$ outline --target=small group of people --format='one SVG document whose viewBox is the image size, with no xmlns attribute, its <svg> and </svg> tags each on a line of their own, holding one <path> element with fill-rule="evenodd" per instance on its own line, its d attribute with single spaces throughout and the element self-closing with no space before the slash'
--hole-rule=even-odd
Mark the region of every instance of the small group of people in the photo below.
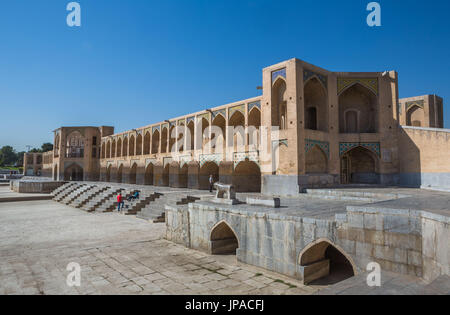
<svg viewBox="0 0 450 315">
<path fill-rule="evenodd" d="M 120 213 L 120 210 L 124 208 L 125 204 L 123 197 L 121 193 L 120 191 L 117 197 L 118 210 Z M 127 201 L 130 202 L 133 200 L 135 200 L 139 199 L 140 195 L 139 191 L 134 191 L 136 192 L 132 195 L 128 196 Z"/>
</svg>

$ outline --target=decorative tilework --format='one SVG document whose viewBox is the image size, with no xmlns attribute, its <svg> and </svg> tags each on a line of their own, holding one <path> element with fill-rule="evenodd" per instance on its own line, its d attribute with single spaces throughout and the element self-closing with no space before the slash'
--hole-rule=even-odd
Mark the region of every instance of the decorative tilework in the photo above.
<svg viewBox="0 0 450 315">
<path fill-rule="evenodd" d="M 155 165 L 157 163 L 157 159 L 147 159 L 146 158 L 145 163 L 146 169 L 150 163 L 151 164 Z"/>
<path fill-rule="evenodd" d="M 234 113 L 238 111 L 242 113 L 245 117 L 245 105 L 243 104 L 241 105 L 240 105 L 229 108 L 229 120 L 233 115 Z"/>
<path fill-rule="evenodd" d="M 186 121 L 187 123 L 188 125 L 191 121 L 195 123 L 195 116 L 191 116 L 193 117 L 188 117 Z"/>
<path fill-rule="evenodd" d="M 250 152 L 242 152 L 234 153 L 234 168 L 241 162 L 246 160 L 247 159 L 250 161 L 252 161 L 259 165 L 259 155 L 257 151 L 254 151 Z"/>
<path fill-rule="evenodd" d="M 280 77 L 284 77 L 282 78 L 286 79 L 286 68 L 285 68 L 272 72 L 272 84 L 274 84 L 277 78 Z"/>
<path fill-rule="evenodd" d="M 156 130 L 160 131 L 160 126 L 154 126 L 152 129 L 152 134 L 154 134 Z"/>
<path fill-rule="evenodd" d="M 330 157 L 330 155 L 329 142 L 325 142 L 314 140 L 309 139 L 305 139 L 305 153 L 307 153 L 316 145 L 325 152 L 328 158 Z"/>
<path fill-rule="evenodd" d="M 171 157 L 166 157 L 164 158 L 163 159 L 163 166 L 164 168 L 173 161 L 173 158 Z"/>
<path fill-rule="evenodd" d="M 205 114 L 201 114 L 197 116 L 198 121 L 201 122 L 201 118 L 202 120 L 203 118 L 207 120 L 209 123 L 210 119 L 210 114 L 208 113 L 203 113 Z"/>
<path fill-rule="evenodd" d="M 178 119 L 177 125 L 180 126 L 184 126 L 185 124 L 185 120 L 183 119 L 179 120 Z"/>
<path fill-rule="evenodd" d="M 165 127 L 166 128 L 169 129 L 169 125 L 170 124 L 166 123 L 162 125 L 161 126 L 162 131 Z"/>
<path fill-rule="evenodd" d="M 406 105 L 406 111 L 408 111 L 411 107 L 416 106 L 420 107 L 420 108 L 424 109 L 424 101 L 422 100 L 417 100 L 419 101 L 415 101 L 407 102 Z"/>
<path fill-rule="evenodd" d="M 357 83 L 358 83 L 366 87 L 372 91 L 378 96 L 378 79 L 376 78 L 338 78 L 337 82 L 338 88 L 338 95 L 351 86 Z"/>
<path fill-rule="evenodd" d="M 218 115 L 222 115 L 224 119 L 225 118 L 226 120 L 226 109 L 222 109 L 220 110 L 219 110 L 212 112 L 212 119 L 215 119 Z"/>
<path fill-rule="evenodd" d="M 189 155 L 183 155 L 185 156 L 180 156 L 179 159 L 180 168 L 183 168 L 183 166 L 191 161 L 192 161 L 192 157 Z"/>
<path fill-rule="evenodd" d="M 261 110 L 261 103 L 260 101 L 256 101 L 256 102 L 249 103 L 248 106 L 248 112 L 249 114 L 251 110 L 256 107 L 260 110 Z"/>
<path fill-rule="evenodd" d="M 380 145 L 380 143 L 360 143 L 357 142 L 353 143 L 340 143 L 339 149 L 340 153 L 340 157 L 346 153 L 356 147 L 360 146 L 369 150 L 373 152 L 379 156 L 381 156 Z"/>
<path fill-rule="evenodd" d="M 199 156 L 200 167 L 202 167 L 205 163 L 210 162 L 215 162 L 218 166 L 223 159 L 223 154 L 203 154 Z"/>
<path fill-rule="evenodd" d="M 308 70 L 304 69 L 304 73 L 303 78 L 305 84 L 310 78 L 317 77 L 324 86 L 326 89 L 327 87 L 327 76 L 322 75 L 318 73 Z"/>
</svg>

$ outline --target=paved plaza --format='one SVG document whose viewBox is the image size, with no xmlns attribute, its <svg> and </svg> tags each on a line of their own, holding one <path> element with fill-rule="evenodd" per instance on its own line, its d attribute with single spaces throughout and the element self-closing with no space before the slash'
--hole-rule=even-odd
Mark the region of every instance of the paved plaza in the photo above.
<svg viewBox="0 0 450 315">
<path fill-rule="evenodd" d="M 307 287 L 290 278 L 237 262 L 234 256 L 211 256 L 164 240 L 165 224 L 153 224 L 133 217 L 120 215 L 116 213 L 100 214 L 91 214 L 50 201 L 33 201 L 29 202 L 0 203 L 0 294 L 191 294 L 195 295 L 220 294 L 311 294 L 316 292 L 320 287 Z M 71 288 L 66 285 L 66 279 L 69 273 L 66 268 L 71 261 L 81 264 L 81 286 Z"/>
</svg>

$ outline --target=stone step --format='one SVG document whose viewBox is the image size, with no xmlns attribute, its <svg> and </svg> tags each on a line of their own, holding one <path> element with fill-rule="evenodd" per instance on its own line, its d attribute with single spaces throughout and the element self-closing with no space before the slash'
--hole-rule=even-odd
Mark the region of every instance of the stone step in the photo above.
<svg viewBox="0 0 450 315">
<path fill-rule="evenodd" d="M 63 203 L 67 205 L 71 204 L 72 202 L 78 198 L 84 193 L 94 188 L 96 186 L 92 186 L 88 185 L 78 189 L 70 194 L 61 201 L 61 203 Z"/>
<path fill-rule="evenodd" d="M 53 199 L 54 200 L 58 202 L 62 201 L 63 199 L 73 192 L 81 187 L 83 185 L 77 184 L 75 184 L 63 192 Z"/>
<path fill-rule="evenodd" d="M 58 188 L 54 191 L 52 193 L 53 197 L 55 198 L 59 196 L 71 187 L 75 185 L 75 183 L 68 183 Z"/>
<path fill-rule="evenodd" d="M 80 208 L 97 196 L 102 193 L 108 188 L 106 187 L 98 187 L 98 186 L 81 196 L 72 203 L 71 206 L 78 208 Z"/>
</svg>

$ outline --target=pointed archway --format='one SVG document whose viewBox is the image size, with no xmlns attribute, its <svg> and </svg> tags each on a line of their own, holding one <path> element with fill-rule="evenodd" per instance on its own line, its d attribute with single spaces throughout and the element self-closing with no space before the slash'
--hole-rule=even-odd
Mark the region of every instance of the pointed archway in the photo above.
<svg viewBox="0 0 450 315">
<path fill-rule="evenodd" d="M 306 284 L 327 285 L 334 284 L 355 276 L 357 272 L 356 266 L 351 257 L 338 246 L 334 244 L 328 239 L 319 239 L 306 246 L 299 255 L 299 263 L 303 276 L 303 282 Z"/>
<path fill-rule="evenodd" d="M 341 184 L 380 184 L 380 178 L 378 168 L 379 160 L 378 156 L 371 151 L 363 147 L 359 146 L 347 152 L 341 157 Z"/>
<path fill-rule="evenodd" d="M 225 221 L 221 221 L 213 227 L 210 234 L 211 254 L 216 255 L 236 255 L 236 251 L 239 247 L 239 242 L 238 238 L 236 234 L 230 226 Z"/>
</svg>

